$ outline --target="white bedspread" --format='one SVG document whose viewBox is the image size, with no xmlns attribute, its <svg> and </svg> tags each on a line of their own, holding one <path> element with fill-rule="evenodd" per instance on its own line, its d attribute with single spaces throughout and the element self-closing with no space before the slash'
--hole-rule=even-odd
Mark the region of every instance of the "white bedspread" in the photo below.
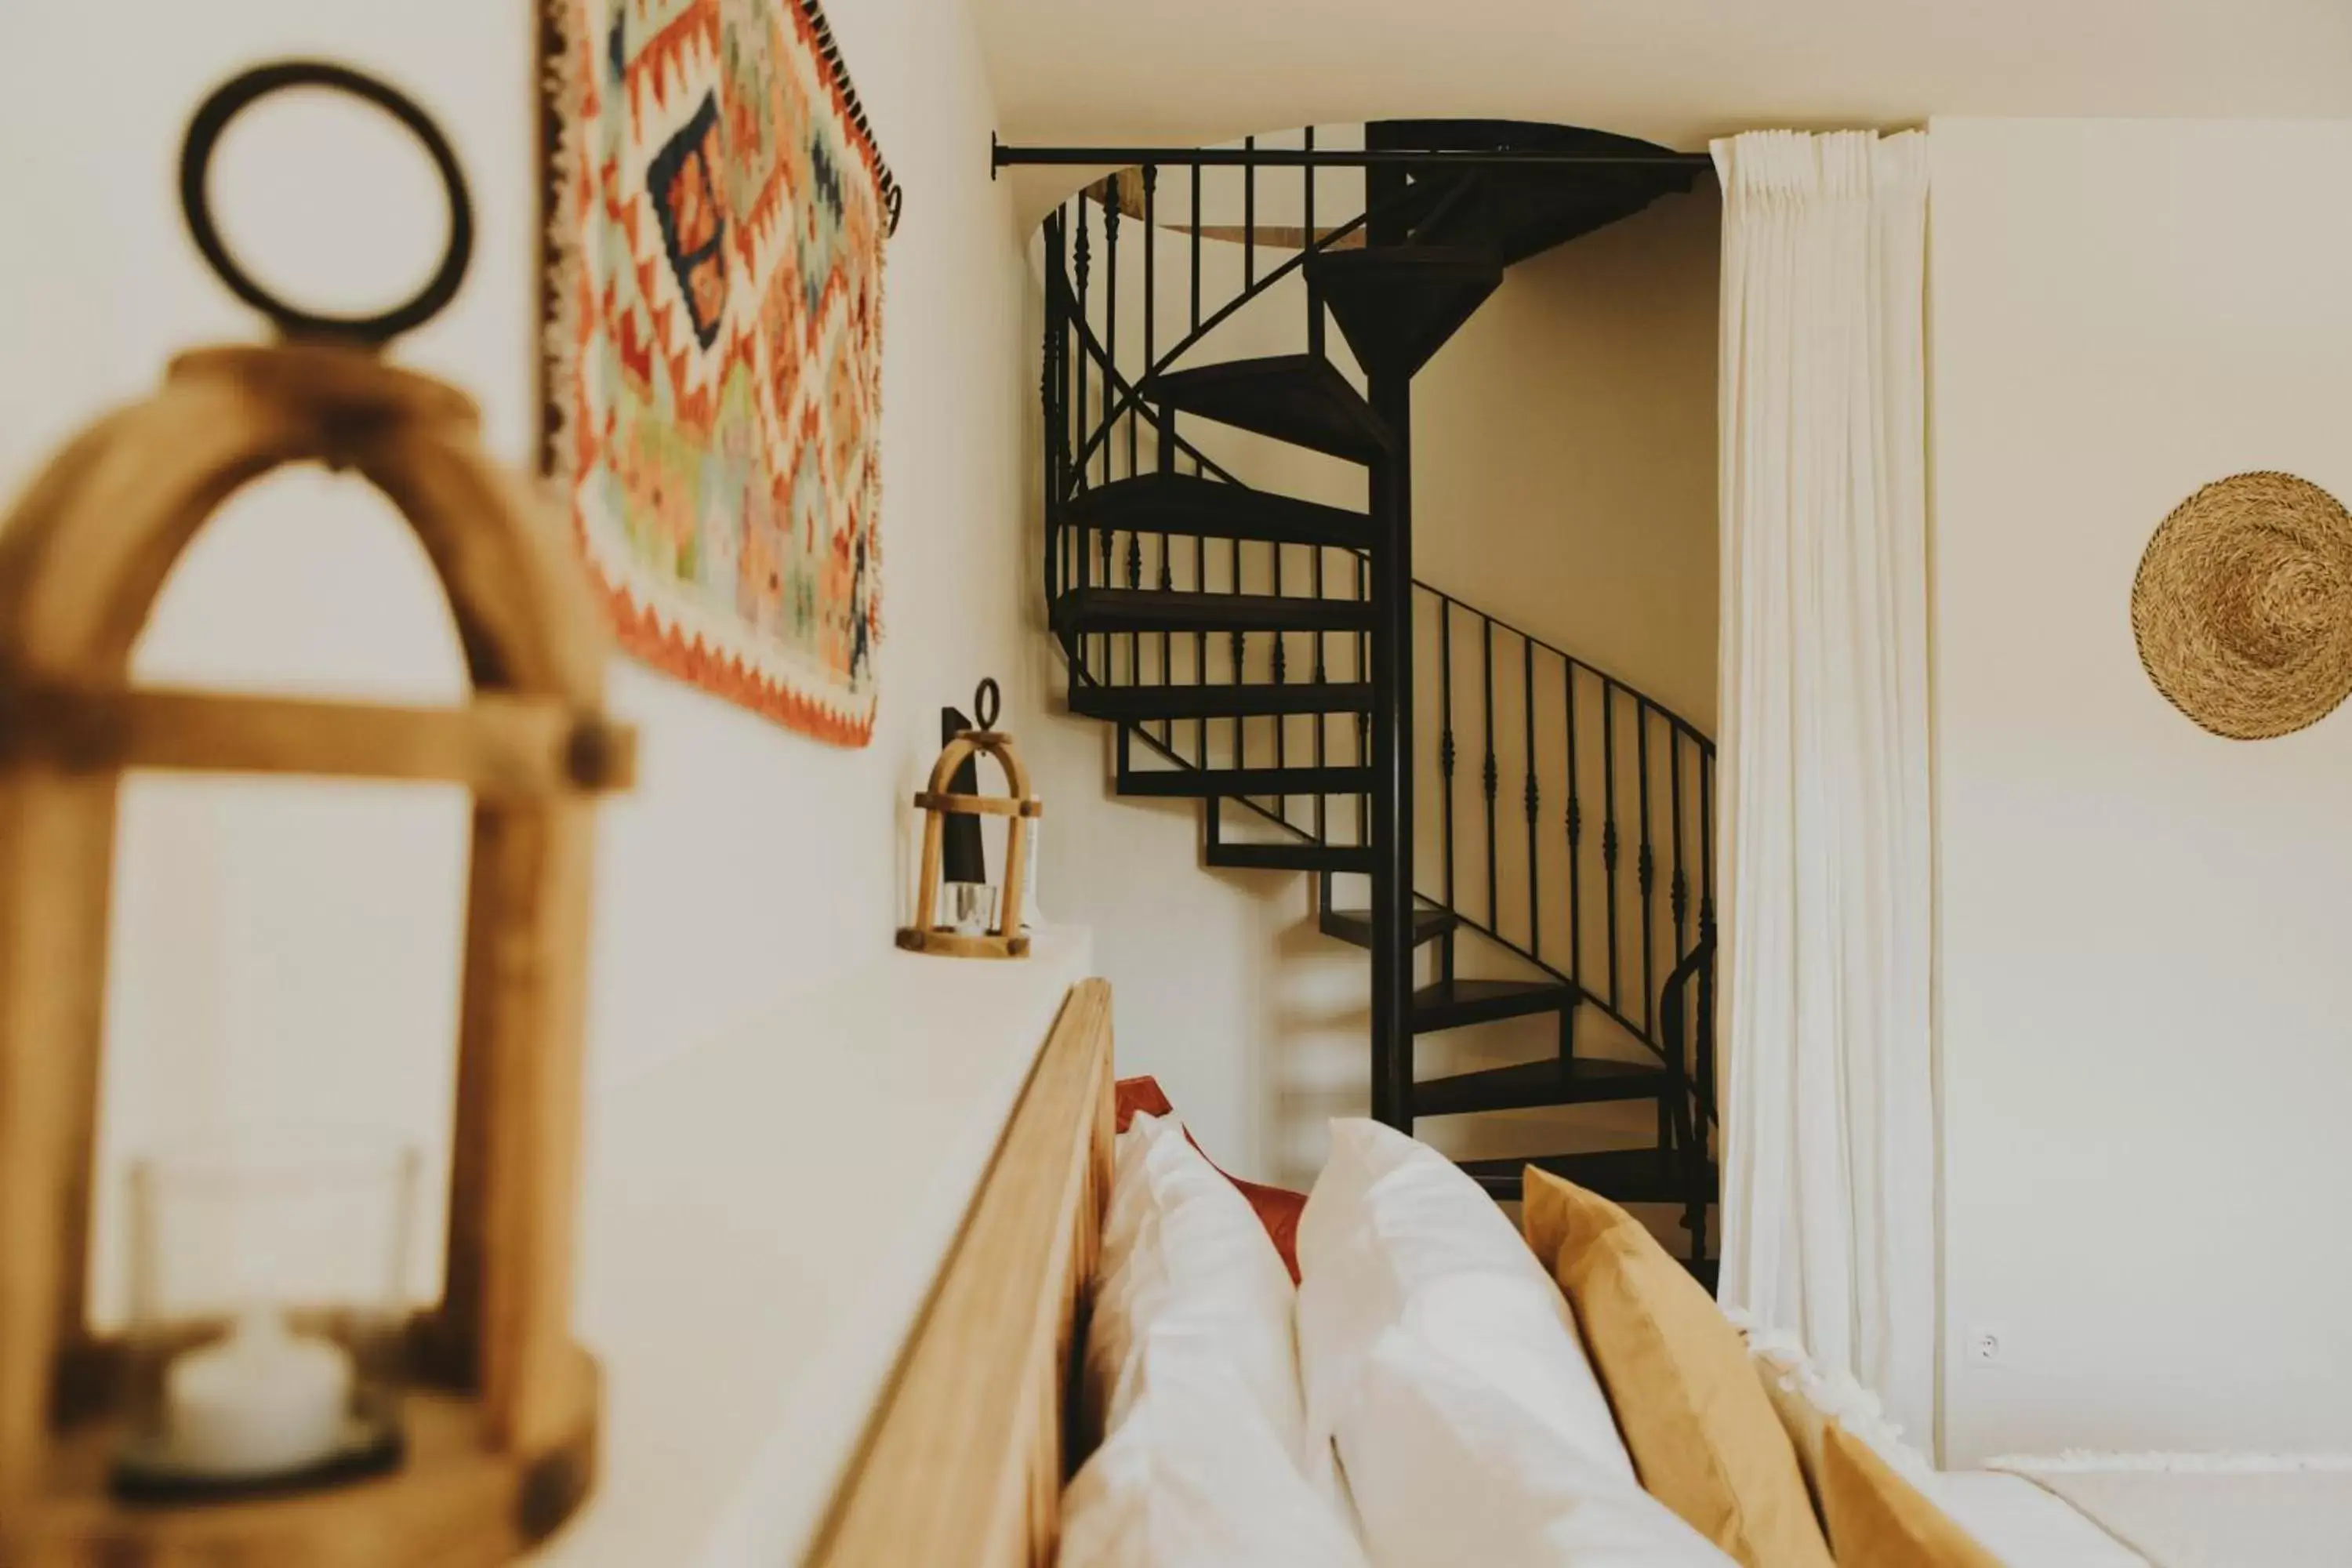
<svg viewBox="0 0 2352 1568">
<path fill-rule="evenodd" d="M 2156 1568 L 2352 1568 L 2352 1458 L 2248 1458 L 2151 1456 L 1993 1460 L 1997 1468 L 2030 1480 L 2066 1502 Z"/>
<path fill-rule="evenodd" d="M 1957 1522 L 2008 1568 L 2149 1568 L 2148 1562 L 2060 1498 L 2022 1476 L 1978 1471 L 1937 1474 L 1933 1500 Z"/>
</svg>

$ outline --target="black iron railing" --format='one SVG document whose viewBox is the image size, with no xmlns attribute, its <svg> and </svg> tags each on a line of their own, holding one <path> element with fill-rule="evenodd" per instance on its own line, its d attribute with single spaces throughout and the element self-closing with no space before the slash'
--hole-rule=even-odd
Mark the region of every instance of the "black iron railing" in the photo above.
<svg viewBox="0 0 2352 1568">
<path fill-rule="evenodd" d="M 1080 501 L 1099 487 L 1153 472 L 1237 486 L 1252 449 L 1154 401 L 1149 389 L 1222 331 L 1250 323 L 1250 353 L 1340 354 L 1306 268 L 1311 256 L 1356 246 L 1433 199 L 1431 180 L 1374 175 L 1353 216 L 1319 227 L 1335 205 L 1318 182 L 1343 170 L 1429 170 L 1483 163 L 1633 163 L 1566 154 L 1444 154 L 1318 148 L 1309 132 L 1295 148 L 1259 145 L 1182 153 L 1115 149 L 1002 150 L 999 162 L 1068 162 L 1079 153 L 1133 162 L 1059 205 L 1044 223 L 1045 591 L 1050 605 L 1097 588 L 1370 602 L 1371 549 L 1094 527 Z M 1579 990 L 1685 1079 L 1684 1115 L 1713 1121 L 1713 743 L 1694 724 L 1612 674 L 1424 583 L 1411 588 L 1413 760 L 1423 809 L 1409 825 L 1416 895 Z M 1375 679 L 1370 635 L 1362 631 L 1087 632 L 1055 622 L 1073 687 L 1358 685 Z M 1370 715 L 1339 711 L 1165 718 L 1124 725 L 1122 764 L 1133 741 L 1170 765 L 1210 772 L 1371 764 Z M 1369 795 L 1269 795 L 1224 791 L 1279 836 L 1316 845 L 1370 847 L 1374 811 Z M 1304 319 L 1276 310 L 1273 296 L 1297 290 Z M 1288 211 L 1266 217 L 1270 194 Z"/>
<path fill-rule="evenodd" d="M 1654 1043 L 1661 1035 L 1661 987 L 1714 919 L 1712 821 L 1714 743 L 1690 721 L 1604 670 L 1428 584 L 1416 583 L 1416 627 L 1423 647 L 1415 664 L 1435 687 L 1436 874 L 1421 874 L 1422 892 L 1504 946 L 1579 984 L 1587 1002 Z"/>
</svg>

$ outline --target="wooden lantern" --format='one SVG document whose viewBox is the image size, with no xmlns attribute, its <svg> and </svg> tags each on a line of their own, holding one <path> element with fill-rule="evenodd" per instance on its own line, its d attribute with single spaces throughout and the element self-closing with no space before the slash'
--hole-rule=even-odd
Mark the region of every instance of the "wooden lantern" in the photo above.
<svg viewBox="0 0 2352 1568">
<path fill-rule="evenodd" d="M 897 945 L 908 951 L 965 958 L 1015 958 L 1026 956 L 1031 942 L 1021 927 L 1026 880 L 1029 824 L 1043 814 L 1043 802 L 1032 795 L 1029 776 L 1011 736 L 993 730 L 1000 700 L 994 681 L 983 681 L 974 701 L 979 725 L 949 742 L 933 769 L 927 788 L 914 796 L 914 805 L 925 814 L 923 847 L 918 877 L 915 923 L 898 931 Z M 938 924 L 946 823 L 950 816 L 1009 817 L 1003 883 L 993 924 L 986 934 L 968 934 Z M 1003 796 L 955 793 L 953 783 L 958 770 L 982 754 L 994 758 L 1003 774 L 1008 794 Z"/>
<path fill-rule="evenodd" d="M 79 1564 L 488 1564 L 514 1557 L 568 1517 L 590 1487 L 599 1402 L 597 1371 L 569 1333 L 593 795 L 629 782 L 634 739 L 602 710 L 606 640 L 568 536 L 530 489 L 485 458 L 473 404 L 452 387 L 387 365 L 362 348 L 315 344 L 207 350 L 178 359 L 156 396 L 108 416 L 68 446 L 37 479 L 0 531 L 0 1568 Z M 406 1461 L 393 1475 L 305 1495 L 181 1508 L 129 1507 L 110 1497 L 106 1464 L 121 1420 L 111 1391 L 123 1347 L 96 1338 L 84 1316 L 117 782 L 131 768 L 457 782 L 474 794 L 445 1298 L 411 1324 Z M 307 461 L 355 470 L 388 496 L 416 532 L 447 595 L 475 690 L 461 709 L 390 708 L 131 687 L 131 649 L 173 566 L 213 510 L 241 485 L 281 465 Z"/>
</svg>

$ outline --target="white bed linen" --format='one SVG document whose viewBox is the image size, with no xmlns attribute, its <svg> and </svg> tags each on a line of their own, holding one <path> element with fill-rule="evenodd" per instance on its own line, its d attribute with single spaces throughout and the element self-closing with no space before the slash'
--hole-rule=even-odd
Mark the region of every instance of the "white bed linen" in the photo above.
<svg viewBox="0 0 2352 1568">
<path fill-rule="evenodd" d="M 1933 1499 L 1951 1519 L 2010 1568 L 2150 1568 L 2147 1559 L 2116 1540 L 2106 1531 L 2056 1496 L 2021 1476 L 1979 1471 L 1939 1473 L 1932 1484 Z"/>
<path fill-rule="evenodd" d="M 1342 1419 L 1361 1395 L 1365 1363 L 1386 1332 L 1402 1324 L 1463 1371 L 1516 1403 L 1585 1457 L 1595 1470 L 1632 1487 L 1636 1474 L 1561 1290 L 1496 1204 L 1449 1159 L 1383 1125 L 1359 1119 L 1335 1119 L 1330 1125 L 1330 1152 L 1304 1207 L 1299 1228 L 1298 1352 L 1304 1386 L 1309 1465 L 1328 1468 Z"/>
<path fill-rule="evenodd" d="M 1106 1215 L 1084 1364 L 1087 1404 L 1106 1434 L 1117 1432 L 1142 1389 L 1145 1351 L 1158 1341 L 1182 1337 L 1213 1348 L 1229 1362 L 1285 1450 L 1300 1462 L 1304 1430 L 1295 1326 L 1296 1289 L 1262 1223 L 1232 1184 L 1192 1145 L 1180 1121 L 1138 1113 L 1117 1140 L 1112 1189 Z"/>
<path fill-rule="evenodd" d="M 1134 1396 L 1123 1421 L 1085 1464 L 1064 1495 L 1061 1568 L 1369 1568 L 1350 1522 L 1303 1477 L 1231 1361 L 1208 1338 L 1157 1334 L 1140 1347 L 1134 1370 Z"/>
<path fill-rule="evenodd" d="M 2117 1455 L 2050 1459 L 2004 1458 L 1991 1462 L 2062 1499 L 2157 1568 L 2345 1568 L 2352 1563 L 2352 1459 L 2211 1456 Z"/>
<path fill-rule="evenodd" d="M 1736 1563 L 1622 1471 L 1595 1462 L 1575 1435 L 1547 1421 L 1475 1366 L 1465 1364 L 1408 1321 L 1387 1329 L 1360 1363 L 1350 1399 L 1338 1414 L 1337 1443 L 1358 1507 L 1369 1555 L 1377 1568 L 1735 1568 Z"/>
</svg>

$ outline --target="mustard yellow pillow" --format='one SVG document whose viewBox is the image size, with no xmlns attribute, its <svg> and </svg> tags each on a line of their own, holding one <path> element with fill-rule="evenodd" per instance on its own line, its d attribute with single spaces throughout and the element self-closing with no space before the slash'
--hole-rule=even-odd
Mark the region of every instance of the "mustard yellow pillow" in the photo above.
<svg viewBox="0 0 2352 1568">
<path fill-rule="evenodd" d="M 2000 1563 L 1883 1460 L 1869 1446 L 1832 1422 L 1823 1433 L 1821 1480 L 1830 1538 L 1840 1563 L 1879 1568 L 2000 1568 Z"/>
<path fill-rule="evenodd" d="M 1528 1243 L 1565 1290 L 1644 1489 L 1746 1568 L 1832 1568 L 1832 1563 L 1791 1443 L 1748 1360 L 1744 1342 L 1702 1287 L 1630 1215 L 1606 1200 L 1530 1166 L 1523 1179 L 1523 1228 Z"/>
</svg>

